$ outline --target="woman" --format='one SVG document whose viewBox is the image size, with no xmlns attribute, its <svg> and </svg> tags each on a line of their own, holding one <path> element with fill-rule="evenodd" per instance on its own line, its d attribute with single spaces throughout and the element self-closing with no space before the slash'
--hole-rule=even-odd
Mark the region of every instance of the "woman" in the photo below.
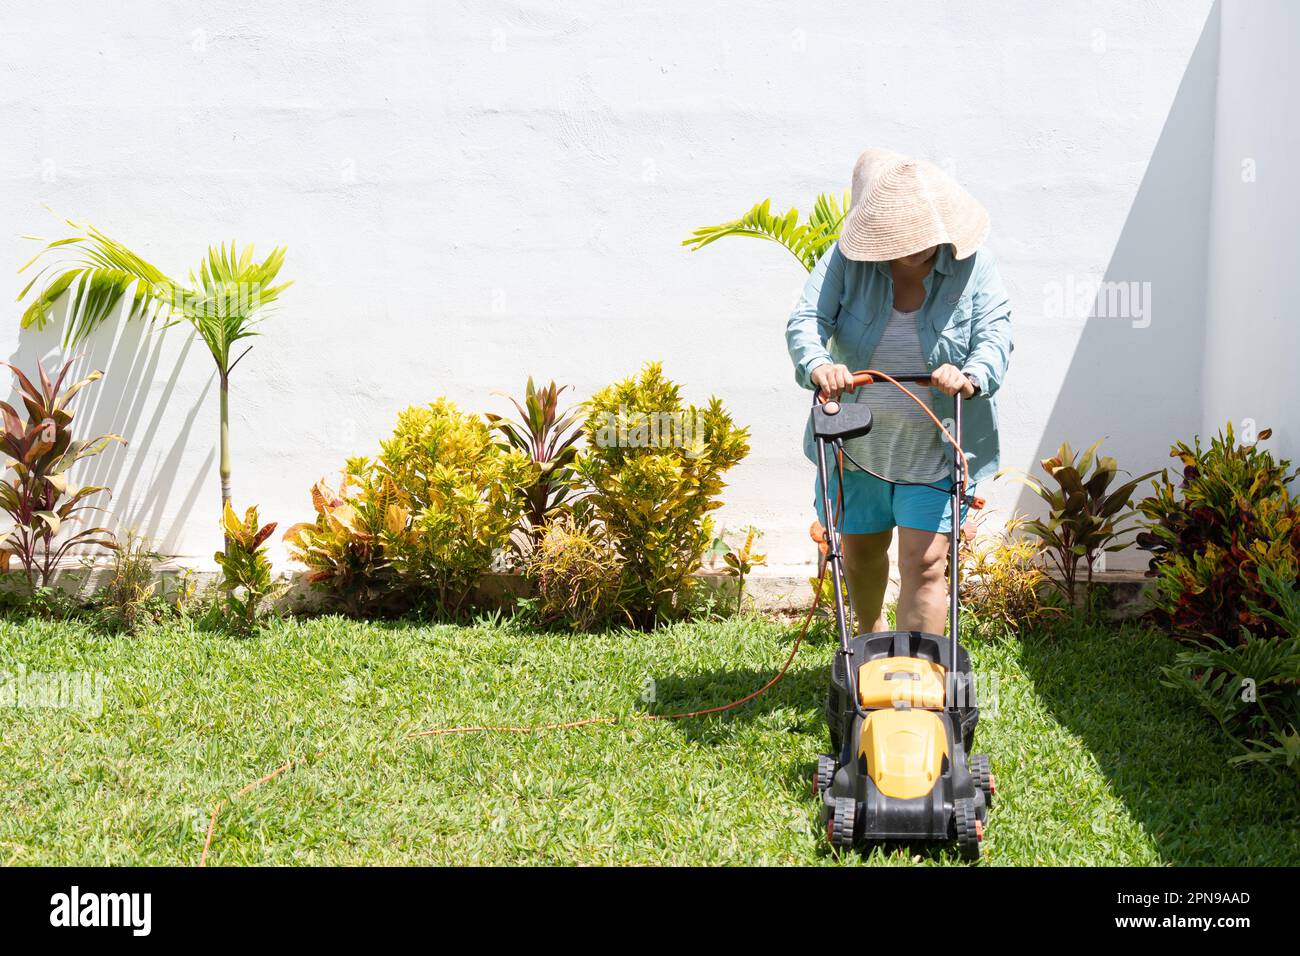
<svg viewBox="0 0 1300 956">
<path fill-rule="evenodd" d="M 889 570 L 888 551 L 896 526 L 899 532 L 900 591 L 896 614 L 897 629 L 944 634 L 946 613 L 946 566 L 951 528 L 950 497 L 953 449 L 921 408 L 888 382 L 853 391 L 851 371 L 870 368 L 889 373 L 930 372 L 932 388 L 913 391 L 928 401 L 939 420 L 952 420 L 955 394 L 963 395 L 963 443 L 972 483 L 992 476 L 999 464 L 996 399 L 1012 350 L 1009 301 L 990 253 L 980 247 L 989 232 L 989 215 L 979 203 L 934 164 L 875 148 L 865 151 L 854 167 L 850 208 L 837 243 L 817 264 L 787 325 L 787 341 L 799 384 L 843 401 L 868 401 L 873 408 L 873 432 L 846 443 L 847 455 L 895 485 L 858 469 L 846 457 L 842 511 L 839 515 L 849 593 L 863 630 L 885 630 L 882 611 Z M 805 452 L 813 457 L 811 431 L 805 436 Z M 823 524 L 820 495 L 813 498 Z"/>
</svg>

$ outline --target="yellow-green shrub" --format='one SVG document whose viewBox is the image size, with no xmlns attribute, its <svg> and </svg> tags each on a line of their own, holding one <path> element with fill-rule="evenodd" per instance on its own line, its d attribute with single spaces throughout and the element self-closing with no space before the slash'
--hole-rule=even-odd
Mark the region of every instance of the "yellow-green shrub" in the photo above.
<svg viewBox="0 0 1300 956">
<path fill-rule="evenodd" d="M 392 481 L 409 516 L 400 530 L 385 530 L 384 550 L 402 583 L 422 598 L 432 600 L 440 612 L 457 613 L 497 554 L 507 546 L 511 532 L 521 519 L 523 504 L 519 491 L 535 480 L 535 470 L 528 458 L 518 451 L 507 451 L 496 444 L 487 424 L 481 418 L 461 412 L 451 401 L 441 398 L 426 406 L 411 406 L 399 414 L 395 433 L 383 444 L 376 464 L 381 475 Z"/>
<path fill-rule="evenodd" d="M 703 408 L 683 403 L 679 386 L 665 378 L 660 363 L 649 363 L 640 374 L 604 388 L 591 398 L 585 430 L 586 445 L 575 466 L 590 488 L 584 504 L 608 531 L 623 562 L 622 605 L 634 622 L 644 627 L 684 611 L 693 573 L 697 570 L 713 536 L 709 512 L 720 507 L 724 473 L 748 454 L 748 430 L 737 426 L 716 397 Z"/>
<path fill-rule="evenodd" d="M 1043 600 L 1048 578 L 1043 566 L 1043 545 L 1041 541 L 1022 534 L 1020 530 L 1026 521 L 1023 517 L 1013 516 L 1003 529 L 990 535 L 976 535 L 961 542 L 960 598 L 963 606 L 969 610 L 978 631 L 989 633 L 1014 631 L 1058 610 Z"/>
<path fill-rule="evenodd" d="M 527 571 L 536 586 L 539 610 L 544 620 L 550 622 L 562 621 L 579 630 L 588 630 L 610 621 L 617 616 L 623 576 L 622 559 L 606 530 L 598 524 L 565 515 L 548 521 L 540 538 L 528 556 Z"/>
</svg>

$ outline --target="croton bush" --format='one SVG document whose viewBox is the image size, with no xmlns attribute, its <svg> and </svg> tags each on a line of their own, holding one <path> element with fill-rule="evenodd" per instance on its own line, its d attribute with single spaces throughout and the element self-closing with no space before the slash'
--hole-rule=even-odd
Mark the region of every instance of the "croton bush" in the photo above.
<svg viewBox="0 0 1300 956">
<path fill-rule="evenodd" d="M 680 386 L 665 377 L 660 363 L 649 363 L 641 373 L 600 390 L 590 400 L 585 430 L 586 444 L 574 466 L 589 488 L 584 503 L 612 538 L 623 565 L 621 607 L 632 622 L 642 627 L 681 615 L 688 608 L 692 579 L 714 537 L 710 513 L 722 505 L 723 475 L 749 452 L 748 430 L 737 426 L 716 396 L 701 408 L 683 401 Z"/>
<path fill-rule="evenodd" d="M 1024 530 L 1041 541 L 1044 551 L 1060 578 L 1048 577 L 1048 582 L 1060 589 L 1070 606 L 1076 606 L 1091 590 L 1093 571 L 1102 555 L 1124 550 L 1131 543 L 1120 539 L 1132 530 L 1125 525 L 1133 515 L 1130 504 L 1137 487 L 1157 473 L 1153 472 L 1129 478 L 1112 487 L 1122 473 L 1115 458 L 1098 454 L 1099 440 L 1079 454 L 1067 442 L 1061 445 L 1055 456 L 1041 460 L 1040 465 L 1051 481 L 1040 481 L 1025 475 L 1015 476 L 1047 503 L 1047 517 L 1023 521 Z M 1079 566 L 1083 562 L 1087 592 L 1079 591 Z"/>
<path fill-rule="evenodd" d="M 321 589 L 342 610 L 355 616 L 372 610 L 393 585 L 393 575 L 385 540 L 405 533 L 410 513 L 404 497 L 391 477 L 381 474 L 372 459 L 356 456 L 346 462 L 339 485 L 333 486 L 322 479 L 311 488 L 311 501 L 317 516 L 313 522 L 292 525 L 283 536 L 291 556 L 308 568 L 307 580 Z"/>
<path fill-rule="evenodd" d="M 388 556 L 402 585 L 413 593 L 428 595 L 437 609 L 457 613 L 466 603 L 479 581 L 507 545 L 525 510 L 520 490 L 535 480 L 536 474 L 528 457 L 518 450 L 503 450 L 482 417 L 460 411 L 453 402 L 440 398 L 426 406 L 411 406 L 399 414 L 395 433 L 382 444 L 376 467 L 398 489 L 407 517 L 403 529 L 384 532 Z"/>
<path fill-rule="evenodd" d="M 250 634 L 256 629 L 267 606 L 287 589 L 287 584 L 275 580 L 265 543 L 276 528 L 276 522 L 261 524 L 256 506 L 249 507 L 241 518 L 229 503 L 225 503 L 221 525 L 225 539 L 224 548 L 214 554 L 214 558 L 222 572 L 219 587 L 224 597 L 226 616 L 223 623 L 237 633 Z"/>
<path fill-rule="evenodd" d="M 647 626 L 686 612 L 692 581 L 713 536 L 709 514 L 721 505 L 724 473 L 748 452 L 747 430 L 737 427 L 716 397 L 703 407 L 687 404 L 656 362 L 639 374 L 599 391 L 590 402 L 561 410 L 561 386 L 536 387 L 530 379 L 516 420 L 466 413 L 445 399 L 406 409 L 375 459 L 351 458 L 338 487 L 319 481 L 311 491 L 315 520 L 291 527 L 284 536 L 292 556 L 308 567 L 309 579 L 349 613 L 364 613 L 382 602 L 390 607 L 415 605 L 453 616 L 467 608 L 483 575 L 495 566 L 519 566 L 538 589 L 541 614 L 546 621 L 585 629 L 616 623 Z"/>
<path fill-rule="evenodd" d="M 1199 437 L 1190 445 L 1178 441 L 1169 454 L 1181 462 L 1181 476 L 1176 484 L 1165 471 L 1155 484 L 1154 493 L 1138 504 L 1147 529 L 1137 538 L 1138 546 L 1152 553 L 1148 574 L 1155 579 L 1152 597 L 1164 624 L 1178 638 L 1195 643 L 1207 636 L 1230 642 L 1240 641 L 1243 626 L 1261 638 L 1281 635 L 1277 620 L 1255 609 L 1278 612 L 1277 600 L 1261 584 L 1261 572 L 1275 570 L 1283 579 L 1295 580 L 1300 563 L 1300 501 L 1291 496 L 1290 486 L 1300 473 L 1286 460 L 1279 461 L 1257 443 L 1238 443 L 1230 423 L 1204 448 Z M 1259 432 L 1259 441 L 1267 440 L 1270 430 Z"/>
<path fill-rule="evenodd" d="M 1296 583 L 1300 562 L 1300 504 L 1289 488 L 1300 473 L 1256 443 L 1240 443 L 1229 424 L 1204 447 L 1198 437 L 1192 444 L 1177 442 L 1170 452 L 1183 466 L 1177 484 L 1165 472 L 1155 484 L 1154 493 L 1138 505 L 1147 527 L 1137 544 L 1152 553 L 1148 574 L 1154 578 L 1152 597 L 1160 620 L 1186 647 L 1164 671 L 1166 683 L 1181 689 L 1210 714 L 1241 751 L 1234 762 L 1265 766 L 1300 783 L 1300 595 Z M 1259 433 L 1259 442 L 1271 436 L 1267 428 Z"/>
<path fill-rule="evenodd" d="M 1265 564 L 1258 571 L 1258 586 L 1269 602 L 1268 608 L 1251 599 L 1248 606 L 1253 619 L 1262 622 L 1252 627 L 1242 626 L 1232 642 L 1206 635 L 1198 644 L 1177 654 L 1173 664 L 1163 668 L 1164 683 L 1182 690 L 1218 723 L 1239 750 L 1230 763 L 1261 765 L 1296 784 L 1300 784 L 1300 595 L 1295 578 Z"/>
<path fill-rule="evenodd" d="M 525 516 L 526 492 L 537 474 L 526 454 L 502 446 L 482 417 L 460 411 L 454 403 L 440 398 L 426 406 L 411 406 L 400 413 L 394 431 L 375 458 L 350 458 L 337 488 L 322 481 L 312 487 L 312 503 L 317 515 L 313 522 L 294 525 L 284 535 L 291 555 L 309 568 L 309 579 L 346 611 L 361 614 L 391 596 L 402 606 L 415 605 L 452 616 L 459 613 Z"/>
</svg>

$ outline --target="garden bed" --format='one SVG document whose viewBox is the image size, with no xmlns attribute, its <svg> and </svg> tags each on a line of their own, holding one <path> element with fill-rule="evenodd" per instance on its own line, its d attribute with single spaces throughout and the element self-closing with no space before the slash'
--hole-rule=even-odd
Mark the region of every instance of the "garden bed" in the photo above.
<svg viewBox="0 0 1300 956">
<path fill-rule="evenodd" d="M 209 864 L 757 864 L 958 863 L 948 849 L 895 848 L 838 859 L 824 845 L 807 781 L 816 755 L 825 745 L 822 707 L 832 641 L 818 632 L 774 690 L 728 715 L 671 723 L 626 723 L 542 734 L 406 738 L 411 730 L 470 723 L 524 724 L 595 715 L 669 711 L 727 702 L 760 686 L 783 660 L 794 629 L 755 617 L 671 626 L 648 633 L 558 634 L 497 621 L 468 626 L 357 622 L 329 617 L 278 621 L 252 638 L 225 637 L 179 624 L 147 629 L 136 637 L 107 637 L 80 624 L 32 620 L 0 622 L 0 670 L 28 675 L 75 672 L 104 675 L 102 713 L 0 706 L 0 864 L 196 864 L 216 801 L 233 797 L 216 824 Z M 976 668 L 997 682 L 998 703 L 980 719 L 980 749 L 990 753 L 1001 785 L 985 849 L 990 864 L 1300 864 L 1294 829 L 1300 798 L 1261 770 L 1228 768 L 1229 745 L 1205 716 L 1155 679 L 1157 667 L 1173 656 L 1171 641 L 1134 625 L 1069 626 L 1052 637 L 972 643 Z M 296 757 L 306 763 L 240 798 L 236 790 Z"/>
</svg>

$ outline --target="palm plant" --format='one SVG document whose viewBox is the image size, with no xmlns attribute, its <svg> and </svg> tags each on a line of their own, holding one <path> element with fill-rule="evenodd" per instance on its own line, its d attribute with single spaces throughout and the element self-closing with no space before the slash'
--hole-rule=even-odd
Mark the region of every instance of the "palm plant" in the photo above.
<svg viewBox="0 0 1300 956">
<path fill-rule="evenodd" d="M 820 258 L 838 239 L 843 220 L 849 208 L 850 194 L 846 191 L 840 199 L 831 194 L 819 194 L 806 221 L 800 222 L 798 209 L 791 208 L 786 214 L 773 213 L 770 208 L 771 199 L 765 199 L 740 218 L 719 225 L 700 227 L 683 244 L 695 251 L 725 236 L 746 236 L 764 239 L 778 243 L 797 258 L 810 273 Z"/>
<path fill-rule="evenodd" d="M 235 244 L 211 246 L 197 273 L 190 272 L 187 283 L 173 279 L 122 244 L 97 229 L 67 221 L 77 234 L 49 242 L 19 272 L 41 262 L 41 267 L 19 295 L 20 302 L 37 289 L 22 315 L 21 326 L 43 328 L 52 316 L 55 304 L 66 294 L 71 297 L 66 315 L 65 347 L 76 346 L 108 319 L 129 294 L 125 320 L 140 319 L 150 324 L 165 319 L 164 327 L 186 321 L 206 344 L 217 368 L 220 392 L 220 475 L 223 508 L 231 499 L 231 468 L 229 441 L 229 382 L 231 372 L 252 346 L 233 356 L 237 343 L 258 334 L 257 325 L 291 282 L 274 285 L 287 250 L 282 246 L 258 263 L 252 244 L 239 251 Z"/>
</svg>

